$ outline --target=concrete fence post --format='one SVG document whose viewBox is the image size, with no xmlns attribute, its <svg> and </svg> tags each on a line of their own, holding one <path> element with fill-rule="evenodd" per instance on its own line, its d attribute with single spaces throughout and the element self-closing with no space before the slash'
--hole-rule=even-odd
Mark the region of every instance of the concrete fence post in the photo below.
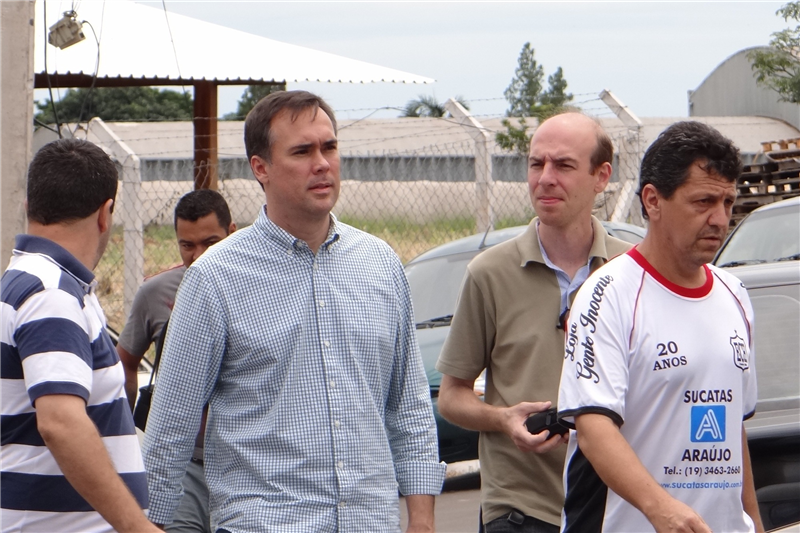
<svg viewBox="0 0 800 533">
<path fill-rule="evenodd" d="M 125 321 L 129 315 L 132 303 L 135 295 L 142 282 L 144 274 L 143 232 L 141 188 L 141 170 L 139 157 L 99 118 L 93 118 L 89 123 L 89 129 L 113 155 L 122 166 L 122 204 L 116 206 L 115 215 L 121 218 L 123 226 L 124 252 L 124 270 L 123 309 Z"/>
<path fill-rule="evenodd" d="M 491 146 L 493 145 L 490 132 L 479 122 L 459 103 L 455 99 L 451 98 L 445 102 L 445 108 L 461 126 L 466 128 L 475 143 L 475 164 L 476 224 L 478 232 L 484 232 L 494 227 L 494 208 Z"/>
<path fill-rule="evenodd" d="M 598 96 L 622 122 L 628 129 L 619 139 L 619 166 L 618 170 L 621 186 L 610 220 L 624 222 L 630 221 L 635 223 L 641 220 L 641 215 L 639 209 L 632 210 L 638 182 L 640 163 L 640 134 L 642 126 L 641 120 L 611 92 L 604 89 Z"/>
</svg>

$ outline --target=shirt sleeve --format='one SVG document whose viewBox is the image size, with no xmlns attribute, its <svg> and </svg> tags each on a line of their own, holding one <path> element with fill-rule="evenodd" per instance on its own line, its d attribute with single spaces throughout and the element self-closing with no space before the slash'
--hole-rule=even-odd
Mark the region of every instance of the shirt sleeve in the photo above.
<svg viewBox="0 0 800 533">
<path fill-rule="evenodd" d="M 754 340 L 755 328 L 755 314 L 750 300 L 745 288 L 740 284 L 740 299 L 745 314 L 745 318 L 749 326 L 749 355 L 748 368 L 744 371 L 743 378 L 743 389 L 744 393 L 743 414 L 744 419 L 748 419 L 755 414 L 757 402 L 756 353 Z"/>
<path fill-rule="evenodd" d="M 438 461 L 438 443 L 435 420 L 433 415 L 429 388 L 417 342 L 415 325 L 408 283 L 399 261 L 395 258 L 393 271 L 398 298 L 396 343 L 391 388 L 386 408 L 385 419 L 387 434 L 392 452 L 399 489 L 402 494 L 424 494 L 435 495 L 441 492 L 446 466 Z"/>
<path fill-rule="evenodd" d="M 193 451 L 195 438 L 200 428 L 202 413 L 216 382 L 225 348 L 226 331 L 225 314 L 215 288 L 197 268 L 189 268 L 178 293 L 168 329 L 143 447 L 144 461 L 147 472 L 150 497 L 150 521 L 162 524 L 169 523 L 182 495 L 181 481 Z"/>
<path fill-rule="evenodd" d="M 488 354 L 492 353 L 496 329 L 494 318 L 493 300 L 484 294 L 470 264 L 459 296 L 449 333 L 442 348 L 436 367 L 441 373 L 465 380 L 475 380 L 487 365 Z"/>
<path fill-rule="evenodd" d="M 149 312 L 152 304 L 150 300 L 150 285 L 146 281 L 137 292 L 132 303 L 130 315 L 127 320 L 118 340 L 119 345 L 132 355 L 139 357 L 143 356 L 149 348 L 156 334 Z"/>
<path fill-rule="evenodd" d="M 619 280 L 614 279 L 613 275 L 601 271 L 588 279 L 576 295 L 565 334 L 565 354 L 558 397 L 559 419 L 574 429 L 574 416 L 587 413 L 599 413 L 610 417 L 620 427 L 625 419 L 625 398 L 628 387 L 629 334 L 632 320 L 630 316 L 632 312 L 619 296 Z"/>
<path fill-rule="evenodd" d="M 78 396 L 88 402 L 92 385 L 92 349 L 88 334 L 88 325 L 79 303 L 73 295 L 59 289 L 51 288 L 38 293 L 27 300 L 17 311 L 14 337 L 22 366 L 25 383 L 32 406 L 40 396 L 55 394 L 66 394 Z"/>
</svg>

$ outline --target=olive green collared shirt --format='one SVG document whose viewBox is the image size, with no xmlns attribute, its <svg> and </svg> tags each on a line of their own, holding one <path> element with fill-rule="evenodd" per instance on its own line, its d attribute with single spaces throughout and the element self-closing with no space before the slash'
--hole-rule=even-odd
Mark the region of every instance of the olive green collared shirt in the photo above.
<svg viewBox="0 0 800 533">
<path fill-rule="evenodd" d="M 545 264 L 540 248 L 534 219 L 524 233 L 515 238 L 495 246 L 477 256 L 469 265 L 449 333 L 436 366 L 441 373 L 472 381 L 486 368 L 485 403 L 500 406 L 512 406 L 524 401 L 550 401 L 556 404 L 564 351 L 564 331 L 557 328 L 561 304 L 561 293 L 555 272 Z M 514 509 L 548 523 L 559 524 L 564 499 L 562 477 L 566 445 L 545 454 L 520 452 L 507 434 L 482 431 L 479 444 L 483 521 L 488 522 Z M 590 252 L 592 272 L 629 248 L 630 244 L 609 236 L 599 221 L 592 216 L 594 239 Z"/>
</svg>

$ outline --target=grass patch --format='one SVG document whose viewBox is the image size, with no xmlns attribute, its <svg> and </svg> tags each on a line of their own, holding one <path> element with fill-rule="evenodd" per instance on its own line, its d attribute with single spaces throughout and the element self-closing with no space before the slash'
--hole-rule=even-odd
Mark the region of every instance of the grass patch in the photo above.
<svg viewBox="0 0 800 533">
<path fill-rule="evenodd" d="M 118 226 L 113 228 L 107 249 L 95 270 L 98 283 L 97 294 L 105 313 L 109 326 L 120 332 L 127 317 L 124 316 L 124 240 L 122 228 Z M 146 278 L 182 262 L 181 261 L 173 226 L 149 225 L 144 228 L 144 274 Z"/>
<path fill-rule="evenodd" d="M 415 223 L 400 219 L 368 220 L 341 216 L 341 221 L 378 237 L 387 242 L 395 251 L 403 263 L 432 248 L 450 241 L 476 233 L 475 221 L 471 218 L 457 218 L 441 219 L 425 223 Z M 98 295 L 110 326 L 118 331 L 122 330 L 126 319 L 123 308 L 124 245 L 122 227 L 116 227 L 112 232 L 108 247 L 95 272 L 98 279 Z M 150 276 L 181 263 L 173 225 L 147 225 L 144 230 L 144 275 Z M 527 224 L 531 218 L 505 218 L 496 221 L 495 229 Z"/>
</svg>

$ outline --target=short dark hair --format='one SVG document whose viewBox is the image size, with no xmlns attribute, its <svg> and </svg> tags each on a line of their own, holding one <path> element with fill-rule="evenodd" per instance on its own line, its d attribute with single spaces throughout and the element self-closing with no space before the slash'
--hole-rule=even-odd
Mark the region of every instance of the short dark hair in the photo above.
<svg viewBox="0 0 800 533">
<path fill-rule="evenodd" d="M 648 184 L 652 184 L 663 198 L 669 199 L 686 180 L 692 165 L 699 162 L 706 172 L 714 172 L 729 182 L 736 182 L 742 174 L 742 164 L 738 149 L 733 142 L 711 126 L 697 121 L 682 121 L 674 124 L 665 129 L 647 150 L 641 164 L 640 181 L 637 193 L 641 201 L 642 190 Z M 642 204 L 643 217 L 648 218 L 646 210 Z"/>
<path fill-rule="evenodd" d="M 178 219 L 195 222 L 199 219 L 212 213 L 216 214 L 219 225 L 227 232 L 230 226 L 232 218 L 229 207 L 222 195 L 216 191 L 208 189 L 201 189 L 192 191 L 181 197 L 176 206 L 174 223 L 176 230 Z"/>
<path fill-rule="evenodd" d="M 84 219 L 94 213 L 109 199 L 115 200 L 118 184 L 118 174 L 115 164 L 101 148 L 88 141 L 76 139 L 60 139 L 44 145 L 35 155 L 28 168 L 27 183 L 27 215 L 30 220 L 43 225 L 47 225 Z"/>
<path fill-rule="evenodd" d="M 260 100 L 251 110 L 245 119 L 244 132 L 244 138 L 247 158 L 249 162 L 253 155 L 258 155 L 267 162 L 271 162 L 271 148 L 272 140 L 270 136 L 271 122 L 277 114 L 286 109 L 291 112 L 291 120 L 294 121 L 301 112 L 312 107 L 316 116 L 317 110 L 322 109 L 331 120 L 335 134 L 337 130 L 337 125 L 333 110 L 321 97 L 306 91 L 296 90 L 294 91 L 280 91 L 269 94 Z"/>
</svg>

